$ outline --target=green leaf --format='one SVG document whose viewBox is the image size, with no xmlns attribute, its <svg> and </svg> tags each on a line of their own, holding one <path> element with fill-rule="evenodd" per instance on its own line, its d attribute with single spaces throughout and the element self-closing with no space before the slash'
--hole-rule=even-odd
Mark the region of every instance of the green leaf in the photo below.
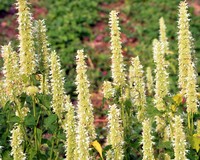
<svg viewBox="0 0 200 160">
<path fill-rule="evenodd" d="M 47 128 L 57 121 L 57 116 L 58 115 L 52 114 L 44 120 L 44 124 L 46 128 L 47 126 Z"/>
<path fill-rule="evenodd" d="M 200 135 L 196 134 L 194 134 L 193 137 L 193 142 L 192 140 L 193 144 L 192 142 L 192 148 L 196 150 L 198 152 L 199 152 L 200 146 Z"/>
<path fill-rule="evenodd" d="M 9 121 L 9 122 L 14 123 L 19 123 L 20 122 L 20 118 L 16 116 L 14 116 L 10 118 Z"/>
<path fill-rule="evenodd" d="M 24 122 L 26 126 L 35 126 L 36 125 L 36 121 L 33 115 L 29 114 L 30 115 L 26 116 Z"/>
</svg>

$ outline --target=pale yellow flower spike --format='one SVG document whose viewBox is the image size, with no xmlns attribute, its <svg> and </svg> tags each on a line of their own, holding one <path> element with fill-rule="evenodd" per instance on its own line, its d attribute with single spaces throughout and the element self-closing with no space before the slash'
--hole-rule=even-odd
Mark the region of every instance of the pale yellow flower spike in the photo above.
<svg viewBox="0 0 200 160">
<path fill-rule="evenodd" d="M 138 119 L 142 121 L 142 120 L 144 117 L 144 108 L 146 103 L 145 86 L 143 74 L 143 67 L 140 62 L 138 55 L 137 57 L 133 58 L 132 58 L 131 62 L 131 66 L 129 70 L 129 75 L 130 91 L 130 95 L 134 105 L 138 107 L 138 111 L 137 115 Z"/>
<path fill-rule="evenodd" d="M 39 65 L 40 69 L 42 69 L 41 85 L 40 86 L 41 92 L 47 94 L 49 93 L 49 85 L 48 81 L 49 73 L 49 66 L 50 52 L 49 45 L 47 40 L 46 31 L 47 31 L 44 20 L 38 20 L 36 24 L 37 39 L 37 43 L 39 50 L 38 48 L 39 60 Z"/>
<path fill-rule="evenodd" d="M 197 103 L 197 96 L 196 85 L 197 81 L 196 76 L 194 72 L 194 67 L 191 63 L 188 67 L 187 65 L 188 69 L 188 77 L 187 82 L 188 80 L 187 84 L 186 95 L 187 99 L 186 97 L 187 112 L 190 113 L 196 113 L 198 112 Z"/>
<path fill-rule="evenodd" d="M 82 49 L 77 51 L 76 61 L 77 65 L 76 70 L 77 74 L 76 79 L 77 90 L 78 96 L 78 102 L 77 107 L 78 105 L 77 118 L 78 116 L 77 137 L 78 153 L 79 157 L 78 159 L 82 160 L 89 159 L 89 145 L 96 137 L 95 128 L 93 123 L 94 123 L 93 109 L 90 98 L 89 87 L 90 85 L 86 74 L 87 68 L 85 62 L 85 56 Z"/>
<path fill-rule="evenodd" d="M 124 65 L 123 60 L 122 49 L 120 35 L 120 30 L 118 16 L 117 17 L 118 13 L 115 11 L 111 11 L 110 13 L 110 17 L 109 21 L 111 33 L 111 47 L 112 55 L 111 60 L 112 58 L 112 64 L 111 68 L 113 81 L 115 86 L 117 87 L 124 86 L 125 84 L 125 80 Z"/>
<path fill-rule="evenodd" d="M 153 160 L 155 159 L 153 153 L 154 152 L 153 149 L 153 143 L 152 141 L 153 137 L 151 135 L 151 121 L 148 119 L 147 119 L 143 121 L 142 124 L 142 131 L 143 129 L 142 136 L 142 142 L 143 148 L 142 146 L 143 152 L 143 160 Z"/>
<path fill-rule="evenodd" d="M 187 12 L 188 7 L 187 3 L 185 1 L 181 1 L 179 7 L 179 15 L 178 26 L 179 30 L 178 35 L 178 42 L 179 56 L 178 61 L 179 59 L 179 77 L 178 84 L 179 82 L 179 87 L 181 90 L 181 95 L 182 93 L 185 97 L 187 91 L 186 90 L 187 86 L 188 74 L 188 67 L 191 63 L 191 56 L 192 50 L 191 52 L 192 42 L 192 38 L 191 33 L 189 30 L 189 17 L 188 10 Z"/>
<path fill-rule="evenodd" d="M 75 155 L 76 143 L 76 133 L 75 128 L 76 130 L 75 117 L 75 112 L 74 107 L 70 101 L 70 100 L 69 96 L 66 96 L 65 99 L 65 108 L 66 106 L 67 113 L 65 121 L 64 128 L 66 133 L 66 137 L 67 137 L 65 148 L 66 146 L 66 160 L 75 160 L 75 157 L 77 157 L 77 155 Z"/>
<path fill-rule="evenodd" d="M 160 25 L 160 35 L 159 40 L 161 43 L 163 47 L 164 53 L 165 54 L 167 54 L 169 50 L 168 46 L 169 44 L 168 43 L 168 39 L 166 35 L 166 26 L 164 20 L 164 19 L 162 16 L 159 21 Z"/>
<path fill-rule="evenodd" d="M 65 111 L 64 104 L 64 97 L 65 93 L 64 88 L 64 78 L 62 74 L 60 63 L 58 56 L 57 57 L 55 50 L 51 55 L 51 78 L 52 96 L 52 106 L 53 110 L 57 115 L 60 121 L 63 117 L 63 112 Z"/>
<path fill-rule="evenodd" d="M 23 135 L 22 130 L 20 126 L 21 125 L 16 125 L 18 126 L 15 126 L 13 130 L 10 132 L 12 133 L 11 140 L 11 148 L 12 146 L 11 155 L 13 156 L 14 160 L 25 160 L 26 158 L 25 152 L 24 154 L 23 151 L 23 145 L 22 147 L 23 139 Z"/>
<path fill-rule="evenodd" d="M 185 134 L 183 130 L 183 124 L 182 126 L 183 121 L 180 116 L 175 116 L 174 123 L 174 127 L 173 125 L 174 131 L 174 140 L 173 144 L 174 148 L 175 159 L 173 160 L 184 160 L 188 159 L 186 157 L 186 139 Z"/>
<path fill-rule="evenodd" d="M 12 101 L 14 101 L 17 96 L 21 93 L 22 87 L 20 84 L 19 66 L 19 56 L 18 58 L 17 53 L 12 50 L 11 45 L 11 44 L 6 45 L 8 46 L 3 46 L 2 49 L 2 54 L 4 62 L 4 70 L 3 70 L 5 78 L 4 81 L 4 85 L 6 92 L 7 97 Z"/>
<path fill-rule="evenodd" d="M 153 94 L 153 80 L 152 71 L 150 67 L 147 67 L 146 74 L 146 83 L 148 94 L 151 95 Z"/>
<path fill-rule="evenodd" d="M 20 44 L 19 48 L 20 54 L 19 53 L 20 61 L 20 68 L 21 74 L 26 75 L 24 76 L 28 77 L 32 74 L 35 73 L 36 62 L 35 59 L 36 59 L 35 55 L 34 42 L 32 33 L 33 27 L 32 29 L 32 24 L 31 20 L 32 20 L 31 14 L 29 10 L 30 10 L 28 6 L 27 0 L 17 0 L 18 15 L 19 31 L 19 38 Z"/>
<path fill-rule="evenodd" d="M 153 44 L 154 60 L 155 64 L 156 62 L 156 75 L 155 80 L 156 78 L 155 91 L 155 104 L 157 109 L 160 110 L 165 110 L 165 104 L 163 98 L 167 96 L 168 92 L 168 74 L 166 70 L 167 66 L 164 57 L 164 51 L 162 46 L 160 42 L 156 40 L 154 40 Z"/>
<path fill-rule="evenodd" d="M 108 118 L 108 125 L 109 129 L 108 138 L 108 145 L 112 145 L 113 152 L 107 154 L 107 159 L 116 160 L 123 160 L 124 155 L 122 154 L 124 153 L 123 148 L 124 141 L 123 136 L 123 130 L 120 117 L 120 111 L 117 107 L 115 103 L 114 105 L 110 106 L 110 108 Z"/>
</svg>

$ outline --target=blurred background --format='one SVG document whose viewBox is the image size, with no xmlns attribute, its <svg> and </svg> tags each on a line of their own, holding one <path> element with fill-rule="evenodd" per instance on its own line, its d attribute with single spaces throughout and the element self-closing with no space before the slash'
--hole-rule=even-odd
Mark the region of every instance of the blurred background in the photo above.
<svg viewBox="0 0 200 160">
<path fill-rule="evenodd" d="M 95 106 L 101 106 L 102 96 L 100 91 L 103 80 L 109 80 L 111 76 L 110 71 L 110 62 L 111 53 L 109 48 L 110 43 L 108 20 L 110 11 L 115 10 L 119 11 L 122 43 L 126 66 L 128 66 L 130 58 L 139 55 L 145 71 L 147 66 L 154 68 L 152 49 L 152 40 L 159 37 L 159 18 L 162 17 L 165 19 L 171 54 L 167 56 L 167 59 L 170 63 L 169 67 L 170 79 L 170 87 L 173 94 L 177 91 L 177 56 L 177 33 L 178 7 L 180 0 L 55 0 L 30 0 L 31 11 L 33 14 L 34 19 L 45 19 L 48 30 L 47 34 L 48 36 L 51 49 L 55 49 L 61 58 L 62 67 L 66 75 L 66 82 L 65 86 L 68 94 L 75 98 L 75 86 L 74 82 L 75 78 L 75 60 L 76 50 L 84 48 L 87 55 L 88 71 L 89 79 L 91 83 L 92 101 Z M 16 20 L 17 16 L 17 11 L 15 7 L 15 0 L 0 0 L 0 45 L 4 45 L 11 41 L 17 50 L 18 42 L 17 37 L 18 31 L 17 29 L 18 25 Z M 200 75 L 200 0 L 188 0 L 189 6 L 189 10 L 191 17 L 191 31 L 195 40 L 195 47 L 196 53 L 194 56 L 196 60 L 197 71 Z M 200 81 L 198 77 L 198 85 Z"/>
</svg>

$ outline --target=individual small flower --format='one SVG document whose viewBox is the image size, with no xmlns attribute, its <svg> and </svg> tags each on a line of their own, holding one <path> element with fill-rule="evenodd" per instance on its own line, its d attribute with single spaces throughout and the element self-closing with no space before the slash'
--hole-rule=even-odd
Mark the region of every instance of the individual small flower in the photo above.
<svg viewBox="0 0 200 160">
<path fill-rule="evenodd" d="M 114 95 L 114 89 L 111 82 L 107 81 L 104 81 L 103 86 L 103 91 L 104 97 L 108 99 L 113 97 Z"/>
<path fill-rule="evenodd" d="M 62 74 L 60 63 L 58 56 L 57 57 L 55 50 L 51 55 L 51 74 L 51 79 L 52 97 L 52 106 L 53 110 L 57 115 L 60 121 L 61 119 L 62 121 L 64 110 L 65 112 L 64 101 L 64 97 L 65 93 L 64 88 L 64 78 Z"/>
<path fill-rule="evenodd" d="M 49 45 L 47 40 L 46 31 L 47 31 L 44 20 L 40 20 L 36 22 L 37 43 L 37 47 L 39 62 L 39 68 L 42 73 L 41 83 L 41 87 L 42 93 L 48 94 L 49 92 L 49 72 L 50 56 L 50 52 Z"/>
<path fill-rule="evenodd" d="M 147 119 L 143 121 L 142 124 L 142 131 L 143 129 L 142 136 L 142 142 L 143 148 L 142 146 L 143 152 L 143 160 L 153 160 L 155 159 L 153 153 L 154 152 L 153 149 L 153 144 L 152 140 L 153 138 L 151 134 L 151 121 L 148 119 Z"/>
<path fill-rule="evenodd" d="M 35 73 L 36 61 L 35 51 L 34 44 L 33 32 L 32 21 L 31 23 L 32 17 L 30 11 L 30 7 L 29 9 L 27 0 L 17 0 L 18 16 L 18 20 L 19 26 L 18 31 L 19 29 L 19 39 L 20 43 L 19 48 L 20 54 L 19 52 L 20 62 L 20 68 L 21 74 L 26 75 L 24 76 L 28 77 L 32 74 Z"/>
<path fill-rule="evenodd" d="M 182 126 L 183 121 L 180 116 L 178 116 L 176 115 L 174 119 L 174 127 L 173 125 L 174 133 L 174 140 L 173 144 L 174 148 L 175 160 L 184 160 L 188 159 L 186 157 L 186 139 L 185 134 L 183 128 L 183 124 Z"/>
<path fill-rule="evenodd" d="M 66 146 L 66 160 L 71 160 L 76 159 L 74 158 L 78 155 L 75 155 L 76 143 L 76 133 L 75 128 L 76 130 L 75 116 L 75 112 L 74 107 L 70 101 L 70 100 L 69 96 L 66 96 L 65 99 L 65 105 L 67 113 L 65 121 L 64 128 L 66 133 L 66 137 L 67 137 L 65 148 Z"/>
<path fill-rule="evenodd" d="M 155 80 L 156 78 L 155 91 L 155 105 L 157 109 L 161 111 L 165 110 L 165 104 L 163 98 L 167 96 L 168 92 L 168 83 L 169 85 L 168 78 L 168 74 L 166 70 L 167 66 L 164 57 L 164 51 L 162 46 L 160 42 L 156 40 L 154 40 L 153 45 L 154 61 L 156 64 L 156 75 Z"/>
<path fill-rule="evenodd" d="M 12 133 L 11 140 L 11 148 L 12 146 L 11 155 L 13 156 L 14 160 L 25 160 L 26 158 L 26 156 L 24 152 L 23 151 L 23 146 L 22 144 L 24 140 L 23 139 L 23 135 L 22 130 L 20 125 L 16 125 L 18 126 L 14 126 L 14 129 L 10 132 Z"/>
<path fill-rule="evenodd" d="M 122 122 L 120 118 L 120 111 L 117 107 L 115 103 L 114 105 L 110 106 L 108 118 L 108 122 L 109 130 L 107 141 L 108 145 L 112 145 L 113 152 L 111 155 L 109 152 L 108 157 L 114 160 L 123 160 L 124 155 L 123 146 L 124 143 L 123 134 Z"/>
<path fill-rule="evenodd" d="M 35 96 L 39 91 L 38 87 L 34 86 L 30 86 L 26 88 L 26 91 L 27 95 L 31 96 Z"/>
<path fill-rule="evenodd" d="M 147 67 L 146 74 L 146 83 L 148 94 L 151 95 L 153 94 L 153 86 L 154 88 L 153 83 L 153 79 L 152 72 L 150 67 Z"/>
<path fill-rule="evenodd" d="M 164 20 L 164 19 L 162 16 L 159 21 L 160 25 L 160 33 L 159 42 L 160 40 L 162 47 L 163 45 L 164 54 L 167 54 L 169 50 L 169 49 L 168 46 L 169 48 L 168 44 L 169 46 L 168 41 L 166 34 L 166 26 Z"/>
<path fill-rule="evenodd" d="M 117 15 L 119 14 L 114 10 L 110 12 L 110 17 L 109 21 L 111 33 L 111 47 L 112 55 L 111 60 L 112 58 L 112 64 L 111 68 L 112 72 L 112 76 L 114 84 L 114 85 L 118 87 L 123 86 L 125 85 L 125 81 L 126 81 L 124 70 L 125 70 L 123 60 L 122 49 L 120 35 L 119 19 Z"/>
<path fill-rule="evenodd" d="M 2 47 L 2 54 L 4 62 L 4 66 L 3 70 L 5 78 L 4 81 L 4 85 L 6 92 L 8 98 L 12 101 L 14 101 L 18 95 L 20 95 L 22 91 L 21 79 L 19 73 L 19 58 L 16 52 L 13 51 L 10 43 L 7 45 Z"/>
<path fill-rule="evenodd" d="M 192 50 L 192 37 L 191 33 L 189 29 L 189 21 L 188 4 L 187 5 L 186 1 L 181 1 L 179 7 L 179 15 L 178 26 L 179 30 L 178 35 L 178 46 L 179 58 L 178 56 L 179 64 L 179 77 L 178 84 L 179 82 L 179 87 L 181 90 L 181 94 L 183 94 L 185 96 L 187 92 L 188 74 L 188 70 L 189 70 L 188 66 L 191 64 L 192 60 L 191 56 Z"/>
<path fill-rule="evenodd" d="M 197 103 L 197 92 L 196 88 L 197 80 L 196 76 L 194 72 L 196 71 L 194 71 L 194 67 L 191 63 L 188 67 L 188 75 L 186 93 L 186 101 L 187 109 L 187 113 L 196 113 L 198 112 Z"/>
<path fill-rule="evenodd" d="M 78 159 L 82 160 L 89 159 L 89 144 L 93 141 L 95 140 L 96 136 L 94 124 L 93 108 L 91 103 L 89 89 L 90 84 L 86 73 L 87 69 L 85 62 L 85 56 L 82 49 L 77 51 L 76 62 L 77 66 L 76 67 L 77 76 L 76 77 L 76 81 L 78 97 L 78 102 L 77 107 L 78 105 L 77 116 L 78 120 L 77 129 L 77 149 L 79 157 Z"/>
</svg>

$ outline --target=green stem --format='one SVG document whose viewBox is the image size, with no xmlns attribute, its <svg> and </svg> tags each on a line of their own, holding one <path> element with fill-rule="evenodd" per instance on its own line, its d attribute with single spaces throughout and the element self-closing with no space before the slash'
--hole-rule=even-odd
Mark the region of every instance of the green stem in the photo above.
<svg viewBox="0 0 200 160">
<path fill-rule="evenodd" d="M 38 150 L 37 137 L 37 122 L 34 127 L 34 134 L 35 144 L 35 148 L 37 152 Z M 34 119 L 36 120 L 36 109 L 35 100 L 34 96 L 32 96 L 33 108 Z"/>
</svg>

